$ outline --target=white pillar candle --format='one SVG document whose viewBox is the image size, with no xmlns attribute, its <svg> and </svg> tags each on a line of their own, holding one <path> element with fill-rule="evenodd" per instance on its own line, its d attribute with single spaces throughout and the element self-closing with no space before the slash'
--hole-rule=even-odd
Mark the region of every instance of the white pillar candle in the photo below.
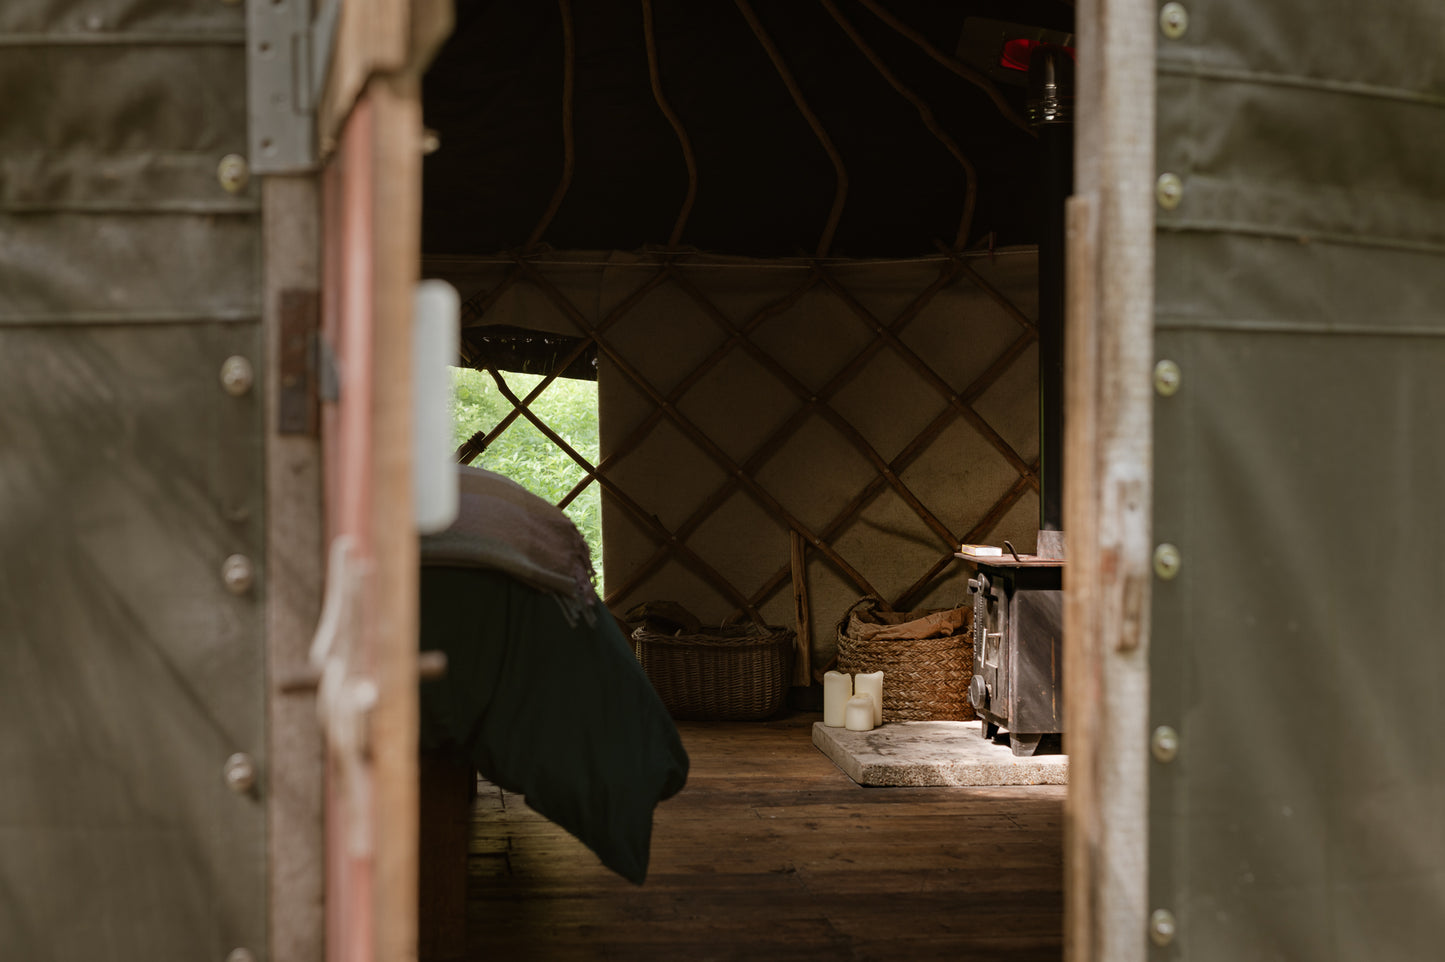
<svg viewBox="0 0 1445 962">
<path fill-rule="evenodd" d="M 881 670 L 873 673 L 860 673 L 855 676 L 854 683 L 854 694 L 868 694 L 873 698 L 874 712 L 873 726 L 882 725 L 883 682 L 884 674 Z"/>
<path fill-rule="evenodd" d="M 845 721 L 846 730 L 864 732 L 872 730 L 874 726 L 874 703 L 871 695 L 866 693 L 853 696 L 846 702 Z"/>
<path fill-rule="evenodd" d="M 827 671 L 824 677 L 824 724 L 829 727 L 840 728 L 845 726 L 845 707 L 853 692 L 852 678 L 850 674 L 833 671 Z"/>
</svg>

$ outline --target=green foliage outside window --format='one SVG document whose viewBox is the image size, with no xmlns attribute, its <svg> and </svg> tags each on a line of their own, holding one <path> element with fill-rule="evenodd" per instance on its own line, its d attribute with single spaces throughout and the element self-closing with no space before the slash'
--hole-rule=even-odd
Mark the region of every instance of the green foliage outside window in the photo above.
<svg viewBox="0 0 1445 962">
<path fill-rule="evenodd" d="M 585 470 L 521 415 L 472 464 L 508 476 L 552 504 L 558 504 L 585 475 Z M 599 458 L 599 443 L 596 381 L 557 378 L 529 408 L 580 455 L 595 465 Z M 453 368 L 455 442 L 459 445 L 479 431 L 491 431 L 513 408 L 488 373 L 464 368 Z M 579 529 L 590 547 L 601 592 L 601 528 L 600 487 L 593 482 L 564 509 Z M 508 388 L 522 399 L 542 380 L 541 376 L 502 372 Z"/>
</svg>

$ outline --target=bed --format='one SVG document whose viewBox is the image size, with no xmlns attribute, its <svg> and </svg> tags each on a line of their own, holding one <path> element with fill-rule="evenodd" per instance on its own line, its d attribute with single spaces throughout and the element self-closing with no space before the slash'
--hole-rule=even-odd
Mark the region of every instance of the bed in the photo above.
<svg viewBox="0 0 1445 962">
<path fill-rule="evenodd" d="M 528 806 L 571 832 L 620 876 L 641 885 L 648 870 L 653 809 L 684 787 L 689 763 L 674 723 L 643 672 L 620 628 L 592 591 L 586 545 L 562 513 L 499 475 L 464 467 L 462 478 L 462 518 L 444 536 L 423 538 L 420 590 L 420 643 L 423 648 L 445 652 L 448 667 L 442 679 L 423 683 L 421 691 L 421 748 L 424 754 L 461 757 L 495 785 L 525 795 Z"/>
</svg>

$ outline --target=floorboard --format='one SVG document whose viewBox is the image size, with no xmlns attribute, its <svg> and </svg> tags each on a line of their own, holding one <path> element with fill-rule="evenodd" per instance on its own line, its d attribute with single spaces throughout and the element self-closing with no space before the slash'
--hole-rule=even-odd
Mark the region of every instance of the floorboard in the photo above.
<svg viewBox="0 0 1445 962">
<path fill-rule="evenodd" d="M 693 763 L 688 786 L 656 811 L 649 881 L 639 888 L 612 874 L 579 842 L 527 808 L 521 798 L 485 784 L 474 806 L 467 897 L 468 959 L 600 962 L 740 960 L 904 960 L 985 959 L 991 962 L 1057 962 L 1062 956 L 1062 787 L 956 788 L 862 788 L 851 781 L 810 743 L 811 713 L 762 724 L 678 723 Z"/>
</svg>

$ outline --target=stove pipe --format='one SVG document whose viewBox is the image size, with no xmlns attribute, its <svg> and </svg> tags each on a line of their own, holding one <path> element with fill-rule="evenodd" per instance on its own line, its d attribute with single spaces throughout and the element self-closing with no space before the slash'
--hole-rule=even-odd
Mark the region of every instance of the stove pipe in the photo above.
<svg viewBox="0 0 1445 962">
<path fill-rule="evenodd" d="M 1065 285 L 1065 199 L 1071 194 L 1073 177 L 1074 61 L 1070 48 L 1042 43 L 1031 52 L 1026 116 L 1038 135 L 1040 150 L 1039 192 L 1041 212 L 1038 259 L 1039 291 L 1040 531 L 1062 530 L 1064 323 Z M 1051 540 L 1040 534 L 1040 542 Z"/>
</svg>

